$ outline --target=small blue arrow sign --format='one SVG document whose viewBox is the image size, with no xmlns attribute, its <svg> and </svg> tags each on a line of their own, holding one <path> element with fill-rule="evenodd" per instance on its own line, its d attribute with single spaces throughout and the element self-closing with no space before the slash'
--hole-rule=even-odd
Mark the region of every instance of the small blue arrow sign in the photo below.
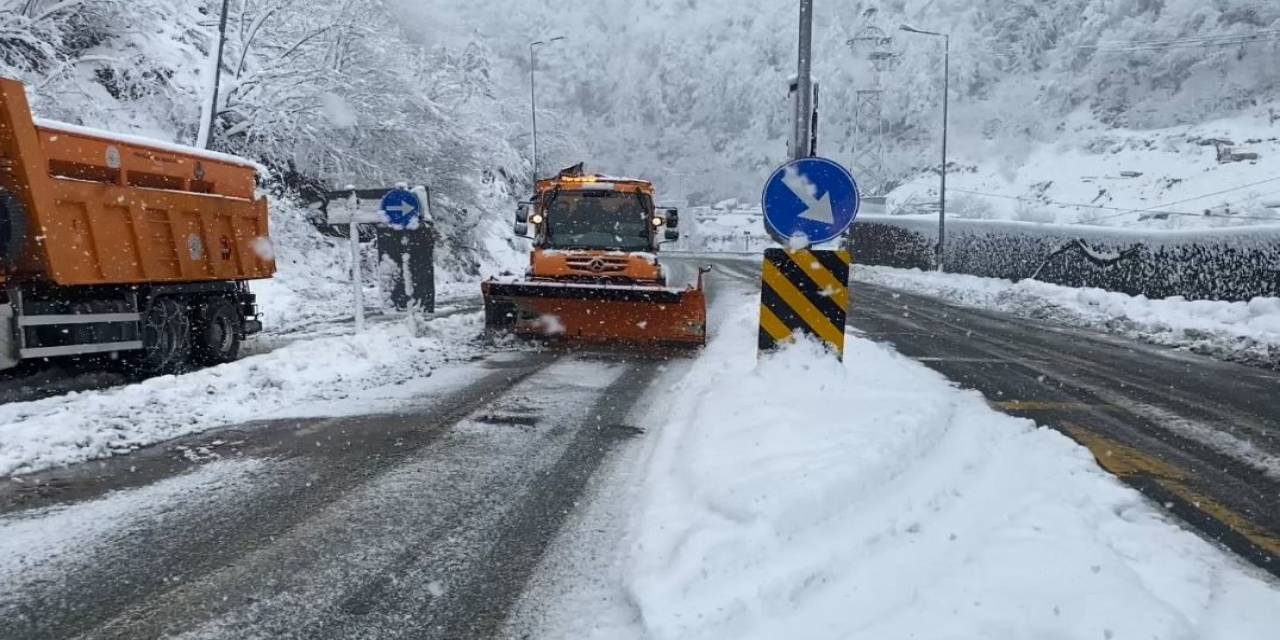
<svg viewBox="0 0 1280 640">
<path fill-rule="evenodd" d="M 860 199 L 856 183 L 847 170 L 834 161 L 818 157 L 796 159 L 776 169 L 764 186 L 762 197 L 765 228 L 775 240 L 785 245 L 798 241 L 804 246 L 823 243 L 834 239 L 844 232 L 854 221 L 860 205 Z"/>
<path fill-rule="evenodd" d="M 388 226 L 400 230 L 410 230 L 418 228 L 422 212 L 422 205 L 417 195 L 407 189 L 397 188 L 386 193 L 380 202 L 380 209 Z"/>
</svg>

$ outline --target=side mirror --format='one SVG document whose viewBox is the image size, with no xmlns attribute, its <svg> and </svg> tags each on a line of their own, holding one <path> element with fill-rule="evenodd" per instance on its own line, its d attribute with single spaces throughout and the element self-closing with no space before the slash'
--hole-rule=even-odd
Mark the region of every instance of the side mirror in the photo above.
<svg viewBox="0 0 1280 640">
<path fill-rule="evenodd" d="M 523 237 L 527 237 L 529 228 L 527 223 L 522 221 L 517 221 L 514 225 L 514 231 L 517 236 Z"/>
<path fill-rule="evenodd" d="M 527 203 L 519 203 L 516 208 L 515 219 L 517 223 L 526 223 L 528 220 L 528 207 Z"/>
<path fill-rule="evenodd" d="M 678 240 L 679 236 L 679 230 L 671 228 L 670 218 L 668 220 L 668 225 L 664 232 L 664 238 L 668 241 L 673 241 Z"/>
<path fill-rule="evenodd" d="M 656 206 L 654 215 L 663 218 L 665 225 L 669 228 L 677 228 L 679 220 L 679 213 L 677 208 L 673 207 L 668 207 Z"/>
</svg>

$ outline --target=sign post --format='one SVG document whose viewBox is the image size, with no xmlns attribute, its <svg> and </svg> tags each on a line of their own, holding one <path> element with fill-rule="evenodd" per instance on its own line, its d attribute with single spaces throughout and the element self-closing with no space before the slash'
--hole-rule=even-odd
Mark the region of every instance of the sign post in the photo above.
<svg viewBox="0 0 1280 640">
<path fill-rule="evenodd" d="M 393 188 L 358 189 L 350 185 L 340 191 L 326 192 L 318 202 L 323 203 L 327 224 L 346 227 L 349 241 L 352 266 L 353 313 L 356 333 L 364 329 L 363 277 L 361 259 L 361 228 L 366 241 L 377 241 L 380 263 L 386 255 L 391 255 L 399 270 L 397 288 L 390 293 L 394 302 L 400 293 L 398 289 L 403 286 L 404 301 L 412 300 L 428 311 L 434 311 L 434 279 L 432 218 L 429 210 L 430 196 L 425 186 L 410 188 L 403 183 Z"/>
<path fill-rule="evenodd" d="M 354 189 L 348 201 L 348 206 L 351 212 L 349 224 L 349 233 L 352 262 L 351 266 L 353 293 L 354 317 L 354 327 L 355 333 L 362 333 L 364 326 L 364 310 L 362 290 L 362 267 L 360 263 L 360 248 L 358 218 L 359 201 Z"/>
<path fill-rule="evenodd" d="M 813 0 L 800 0 L 799 17 L 798 60 L 796 88 L 797 93 L 795 105 L 796 111 L 793 117 L 793 134 L 792 159 L 798 159 L 810 156 L 815 151 L 811 148 L 813 99 L 811 70 L 812 60 L 812 40 Z"/>
<path fill-rule="evenodd" d="M 433 313 L 435 308 L 434 293 L 434 244 L 436 239 L 429 192 L 424 186 L 411 189 L 421 207 L 416 213 L 409 210 L 415 203 L 399 194 L 387 200 L 389 216 L 397 219 L 389 224 L 385 214 L 377 235 L 377 243 L 382 267 L 396 270 L 389 289 L 391 303 L 397 309 L 415 309 L 420 312 Z M 401 229 L 392 228 L 392 224 L 407 228 Z"/>
<path fill-rule="evenodd" d="M 797 333 L 813 336 L 825 343 L 838 358 L 842 358 L 849 297 L 848 276 L 851 259 L 849 252 L 811 249 L 812 245 L 827 243 L 842 235 L 856 218 L 860 203 L 856 182 L 844 167 L 826 158 L 808 157 L 790 161 L 777 169 L 765 184 L 762 195 L 765 229 L 783 248 L 766 248 L 762 272 L 761 307 L 758 347 L 762 351 L 771 350 L 788 341 Z"/>
</svg>

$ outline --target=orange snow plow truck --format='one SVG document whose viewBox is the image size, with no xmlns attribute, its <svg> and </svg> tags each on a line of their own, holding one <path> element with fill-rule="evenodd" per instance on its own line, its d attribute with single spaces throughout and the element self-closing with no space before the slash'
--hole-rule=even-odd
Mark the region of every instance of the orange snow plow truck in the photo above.
<svg viewBox="0 0 1280 640">
<path fill-rule="evenodd" d="M 242 337 L 261 328 L 247 280 L 270 277 L 274 272 L 266 202 L 255 195 L 255 164 L 240 158 L 33 118 L 22 83 L 0 77 L 0 368 L 12 367 L 22 360 L 97 354 L 127 363 L 133 370 L 149 374 L 181 371 L 189 364 L 211 364 L 235 359 Z"/>
<path fill-rule="evenodd" d="M 668 287 L 666 271 L 656 255 L 661 242 L 677 239 L 678 211 L 654 207 L 652 185 L 649 181 L 584 174 L 579 164 L 552 178 L 538 180 L 532 201 L 522 203 L 516 213 L 515 234 L 533 239 L 530 263 L 523 279 L 492 279 L 482 283 L 488 330 L 507 331 L 523 337 L 580 344 L 647 349 L 702 347 L 706 338 L 706 304 L 700 269 L 696 284 L 684 288 Z"/>
</svg>

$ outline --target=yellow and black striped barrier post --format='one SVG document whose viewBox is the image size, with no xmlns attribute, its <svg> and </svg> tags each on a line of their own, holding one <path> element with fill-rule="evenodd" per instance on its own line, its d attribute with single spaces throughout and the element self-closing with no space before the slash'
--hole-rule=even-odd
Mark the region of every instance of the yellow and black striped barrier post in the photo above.
<svg viewBox="0 0 1280 640">
<path fill-rule="evenodd" d="M 758 345 L 761 352 L 775 349 L 779 344 L 789 341 L 797 332 L 814 337 L 827 344 L 838 359 L 843 357 L 845 325 L 849 300 L 848 280 L 851 258 L 848 251 L 769 248 L 764 253 Z"/>
</svg>

